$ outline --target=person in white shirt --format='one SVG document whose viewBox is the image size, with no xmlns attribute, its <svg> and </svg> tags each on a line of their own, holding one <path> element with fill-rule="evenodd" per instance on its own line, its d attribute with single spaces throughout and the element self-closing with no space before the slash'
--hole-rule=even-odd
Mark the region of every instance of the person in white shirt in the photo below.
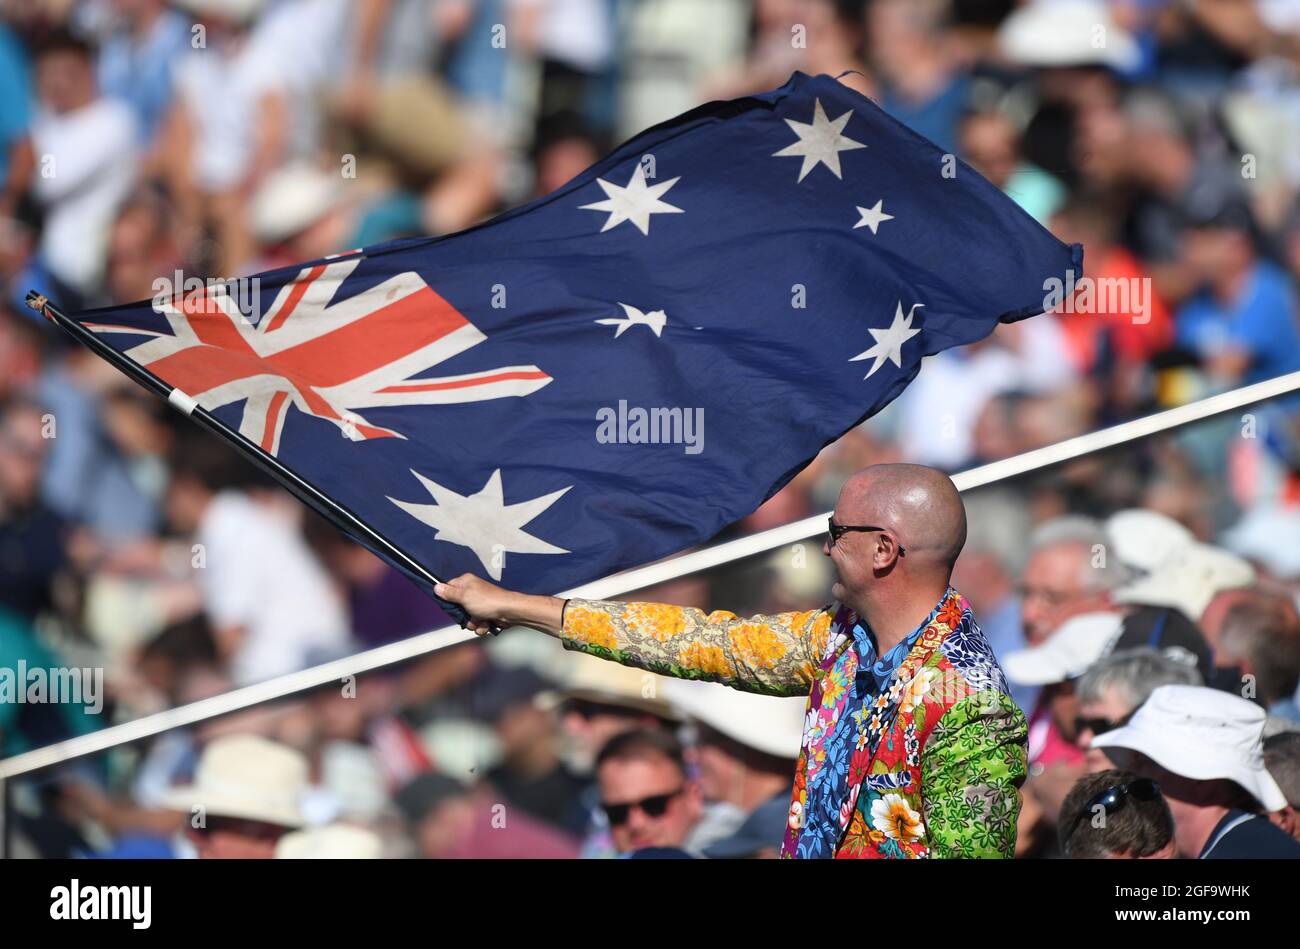
<svg viewBox="0 0 1300 949">
<path fill-rule="evenodd" d="M 301 509 L 228 487 L 239 478 L 230 476 L 228 461 L 218 447 L 194 440 L 174 464 L 166 501 L 168 517 L 175 528 L 194 537 L 191 561 L 221 657 L 228 663 L 232 680 L 237 687 L 298 670 L 320 661 L 337 658 L 351 651 L 350 625 L 343 599 L 322 565 L 306 544 L 294 517 Z"/>
<path fill-rule="evenodd" d="M 47 269 L 68 289 L 84 298 L 95 292 L 102 277 L 108 236 L 115 214 L 134 184 L 138 162 L 134 116 L 126 104 L 99 96 L 92 51 L 87 43 L 68 34 L 55 34 L 41 47 L 36 56 L 36 81 L 40 108 L 31 129 L 36 171 L 32 178 L 32 193 L 46 213 L 39 249 Z"/>
<path fill-rule="evenodd" d="M 232 276 L 253 256 L 253 244 L 246 222 L 246 202 L 263 180 L 292 154 L 294 126 L 288 80 L 283 62 L 255 41 L 258 14 L 263 0 L 185 0 L 179 5 L 195 17 L 192 47 L 175 67 L 176 97 L 164 128 L 159 153 L 168 182 L 177 200 L 185 229 L 194 240 L 204 228 L 210 228 L 221 250 L 221 259 L 210 262 L 216 271 Z"/>
</svg>

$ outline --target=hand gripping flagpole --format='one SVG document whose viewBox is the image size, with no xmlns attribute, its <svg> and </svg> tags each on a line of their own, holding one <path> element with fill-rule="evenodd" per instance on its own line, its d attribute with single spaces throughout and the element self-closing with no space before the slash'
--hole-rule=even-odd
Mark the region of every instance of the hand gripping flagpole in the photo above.
<svg viewBox="0 0 1300 949">
<path fill-rule="evenodd" d="M 475 634 L 450 626 L 319 665 L 0 760 L 0 788 L 8 779 L 179 728 L 336 682 L 348 677 L 409 660 L 471 639 Z M 1300 372 L 1294 372 L 954 474 L 953 481 L 961 491 L 1003 481 L 1300 390 Z M 606 598 L 622 595 L 811 538 L 825 531 L 827 512 L 802 520 L 624 572 L 558 594 L 564 597 Z M 79 324 L 60 313 L 38 294 L 31 294 L 29 303 L 148 387 L 170 398 L 170 387 L 123 358 Z M 200 408 L 190 416 L 244 452 L 248 443 L 232 435 Z M 383 542 L 349 512 L 332 505 L 352 520 L 330 518 L 346 530 L 359 530 Z M 319 496 L 326 511 L 332 503 L 285 468 L 286 484 L 298 481 L 311 496 Z M 432 576 L 416 565 L 422 577 Z"/>
<path fill-rule="evenodd" d="M 432 595 L 432 585 L 442 581 L 436 575 L 386 538 L 376 532 L 350 510 L 325 494 L 284 465 L 278 459 L 244 436 L 222 424 L 190 396 L 127 358 L 77 321 L 64 313 L 43 295 L 33 290 L 26 295 L 27 304 L 102 358 L 146 388 L 160 395 L 203 428 L 229 445 L 277 481 L 301 501 L 331 522 L 335 527 L 361 542 Z M 439 604 L 458 621 L 464 621 L 466 615 L 458 606 L 438 599 Z"/>
</svg>

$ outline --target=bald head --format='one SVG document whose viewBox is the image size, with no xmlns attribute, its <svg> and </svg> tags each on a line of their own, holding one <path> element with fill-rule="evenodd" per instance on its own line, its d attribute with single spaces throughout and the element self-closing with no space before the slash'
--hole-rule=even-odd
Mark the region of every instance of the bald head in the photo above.
<svg viewBox="0 0 1300 949">
<path fill-rule="evenodd" d="M 957 488 L 946 474 L 933 468 L 910 464 L 883 464 L 868 467 L 854 474 L 843 486 L 836 506 L 835 521 L 844 524 L 868 524 L 891 529 L 904 550 L 908 573 L 937 572 L 949 574 L 965 543 L 967 531 L 965 508 Z"/>
</svg>

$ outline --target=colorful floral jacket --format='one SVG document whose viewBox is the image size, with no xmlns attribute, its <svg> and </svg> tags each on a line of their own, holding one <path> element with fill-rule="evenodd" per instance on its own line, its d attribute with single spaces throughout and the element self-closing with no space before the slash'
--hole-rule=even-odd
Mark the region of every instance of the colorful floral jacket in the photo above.
<svg viewBox="0 0 1300 949">
<path fill-rule="evenodd" d="M 565 607 L 561 638 L 565 647 L 672 677 L 717 681 L 744 691 L 780 696 L 809 695 L 783 857 L 824 855 L 842 858 L 1013 857 L 1020 803 L 1017 789 L 1025 778 L 1027 729 L 1024 716 L 1010 698 L 1005 679 L 964 598 L 950 587 L 918 633 L 909 652 L 878 692 L 865 696 L 861 707 L 849 708 L 859 657 L 852 631 L 858 619 L 844 606 L 747 618 L 660 604 L 571 599 Z M 847 798 L 828 848 L 801 842 L 810 785 L 833 774 L 847 780 Z M 852 728 L 835 729 L 844 714 L 853 716 Z"/>
</svg>

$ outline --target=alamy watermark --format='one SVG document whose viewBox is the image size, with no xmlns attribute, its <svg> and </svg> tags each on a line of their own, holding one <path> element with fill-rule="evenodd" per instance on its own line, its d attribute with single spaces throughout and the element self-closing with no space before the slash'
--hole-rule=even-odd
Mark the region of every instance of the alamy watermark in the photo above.
<svg viewBox="0 0 1300 949">
<path fill-rule="evenodd" d="M 262 317 L 260 277 L 214 278 L 185 277 L 178 269 L 173 275 L 158 277 L 153 282 L 151 304 L 157 313 L 169 308 L 183 309 L 191 316 L 204 313 L 233 315 L 238 312 L 251 326 L 257 326 Z"/>
<path fill-rule="evenodd" d="M 700 407 L 691 408 L 683 407 L 629 407 L 626 400 L 619 400 L 617 408 L 603 407 L 596 412 L 597 425 L 596 440 L 602 444 L 683 444 L 685 454 L 692 455 L 700 454 L 704 448 L 704 409 Z"/>
<path fill-rule="evenodd" d="M 1151 320 L 1152 282 L 1150 277 L 1098 277 L 1076 276 L 1072 269 L 1066 271 L 1064 280 L 1053 276 L 1044 281 L 1043 311 L 1067 314 L 1128 314 L 1133 324 L 1145 324 Z"/>
<path fill-rule="evenodd" d="M 88 714 L 100 714 L 104 704 L 104 677 L 102 668 L 29 666 L 26 660 L 19 659 L 15 667 L 0 666 L 0 704 L 63 704 L 83 706 Z"/>
</svg>

